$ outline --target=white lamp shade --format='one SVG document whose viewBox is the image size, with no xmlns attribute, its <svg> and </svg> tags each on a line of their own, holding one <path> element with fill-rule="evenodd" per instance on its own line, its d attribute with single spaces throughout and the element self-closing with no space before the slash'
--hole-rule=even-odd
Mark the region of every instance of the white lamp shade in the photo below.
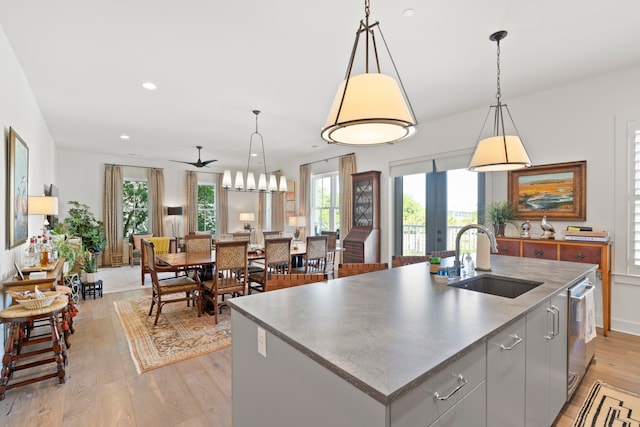
<svg viewBox="0 0 640 427">
<path fill-rule="evenodd" d="M 263 173 L 262 172 L 259 176 L 258 185 L 258 190 L 261 191 L 266 191 L 267 189 L 267 184 L 266 175 Z"/>
<path fill-rule="evenodd" d="M 252 172 L 248 172 L 247 175 L 247 179 L 246 188 L 248 191 L 252 191 L 256 189 L 256 185 L 254 175 Z"/>
<path fill-rule="evenodd" d="M 306 217 L 304 216 L 291 216 L 293 217 L 289 217 L 288 224 L 292 227 L 305 227 L 306 225 Z"/>
<path fill-rule="evenodd" d="M 225 170 L 223 174 L 222 185 L 222 187 L 227 189 L 232 187 L 232 183 L 231 172 L 230 170 Z"/>
<path fill-rule="evenodd" d="M 478 172 L 504 171 L 518 169 L 532 166 L 531 161 L 519 137 L 512 135 L 504 136 L 500 135 L 483 139 L 478 142 L 468 168 L 470 170 Z"/>
<path fill-rule="evenodd" d="M 244 187 L 244 181 L 243 176 L 241 171 L 237 171 L 236 173 L 235 182 L 235 188 L 238 190 L 242 190 Z"/>
<path fill-rule="evenodd" d="M 28 199 L 28 215 L 58 215 L 58 197 L 40 196 L 30 196 Z"/>
<path fill-rule="evenodd" d="M 269 177 L 269 185 L 268 190 L 272 192 L 278 190 L 277 179 L 275 175 L 271 174 Z"/>
<path fill-rule="evenodd" d="M 279 191 L 282 192 L 287 192 L 288 190 L 287 181 L 285 176 L 281 176 L 280 178 L 279 187 Z"/>
<path fill-rule="evenodd" d="M 250 222 L 254 221 L 255 217 L 254 213 L 251 213 L 243 212 L 239 214 L 239 220 L 245 222 Z"/>
<path fill-rule="evenodd" d="M 379 73 L 366 73 L 353 76 L 342 82 L 338 90 L 321 135 L 326 142 L 350 145 L 372 145 L 397 142 L 413 135 L 416 131 L 415 120 L 412 115 L 398 84 L 393 77 Z M 348 88 L 345 94 L 345 84 Z"/>
</svg>

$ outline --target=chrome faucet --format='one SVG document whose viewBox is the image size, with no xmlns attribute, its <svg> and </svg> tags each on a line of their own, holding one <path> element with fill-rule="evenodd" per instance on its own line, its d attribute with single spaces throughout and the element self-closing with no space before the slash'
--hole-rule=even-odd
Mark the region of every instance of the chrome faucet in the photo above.
<svg viewBox="0 0 640 427">
<path fill-rule="evenodd" d="M 465 226 L 457 232 L 455 243 L 455 258 L 454 263 L 455 273 L 458 278 L 461 272 L 460 251 L 460 239 L 462 235 L 465 232 L 470 229 L 476 229 L 486 234 L 490 241 L 490 245 L 492 253 L 497 253 L 498 251 L 497 242 L 494 233 L 484 226 L 479 224 L 470 224 Z"/>
</svg>

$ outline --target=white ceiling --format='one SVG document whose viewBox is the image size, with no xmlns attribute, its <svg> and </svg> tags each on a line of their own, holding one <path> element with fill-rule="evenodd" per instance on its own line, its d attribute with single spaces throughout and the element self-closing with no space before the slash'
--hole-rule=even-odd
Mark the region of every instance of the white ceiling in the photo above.
<svg viewBox="0 0 640 427">
<path fill-rule="evenodd" d="M 284 166 L 287 158 L 321 158 L 345 151 L 322 141 L 319 134 L 340 81 L 344 76 L 358 23 L 364 16 L 364 1 L 326 0 L 313 3 L 288 0 L 203 1 L 125 0 L 0 0 L 0 23 L 25 72 L 57 146 L 126 156 L 133 155 L 164 161 L 171 159 L 196 161 L 196 145 L 203 145 L 202 160 L 219 159 L 210 170 L 246 166 L 249 137 L 256 123 L 251 110 L 261 109 L 259 128 L 264 137 L 269 170 Z M 623 68 L 640 63 L 640 0 L 456 0 L 371 0 L 371 20 L 378 20 L 420 123 L 455 113 L 489 105 L 495 99 L 496 47 L 487 37 L 496 30 L 508 30 L 509 36 L 501 43 L 502 83 L 503 100 Z M 159 86 L 153 93 L 140 88 L 143 81 L 152 81 Z M 121 132 L 132 136 L 128 142 L 118 139 Z M 409 7 L 416 12 L 410 18 L 402 15 Z"/>
</svg>

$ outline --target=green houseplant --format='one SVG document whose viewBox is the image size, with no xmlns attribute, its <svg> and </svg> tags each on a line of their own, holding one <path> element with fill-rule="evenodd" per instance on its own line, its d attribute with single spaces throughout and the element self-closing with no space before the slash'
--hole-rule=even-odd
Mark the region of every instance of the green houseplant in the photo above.
<svg viewBox="0 0 640 427">
<path fill-rule="evenodd" d="M 64 258 L 65 262 L 69 262 L 69 271 L 73 270 L 74 265 L 78 259 L 81 253 L 81 247 L 77 244 L 71 241 L 69 237 L 65 234 L 56 234 L 52 232 L 51 238 L 53 246 L 58 250 L 58 257 Z"/>
<path fill-rule="evenodd" d="M 98 269 L 97 263 L 97 259 L 95 255 L 87 250 L 85 250 L 82 254 L 79 260 L 80 269 L 85 273 L 85 277 L 84 281 L 88 283 L 95 283 L 95 274 Z"/>
<path fill-rule="evenodd" d="M 101 253 L 104 249 L 106 241 L 103 223 L 95 218 L 88 205 L 80 203 L 76 201 L 69 201 L 70 206 L 69 215 L 63 220 L 63 229 L 66 234 L 73 237 L 81 237 L 83 248 L 93 254 Z"/>
<path fill-rule="evenodd" d="M 507 201 L 497 202 L 494 201 L 489 204 L 487 210 L 487 216 L 493 225 L 496 236 L 504 236 L 505 224 L 511 220 L 517 219 L 516 211 L 512 204 Z"/>
</svg>

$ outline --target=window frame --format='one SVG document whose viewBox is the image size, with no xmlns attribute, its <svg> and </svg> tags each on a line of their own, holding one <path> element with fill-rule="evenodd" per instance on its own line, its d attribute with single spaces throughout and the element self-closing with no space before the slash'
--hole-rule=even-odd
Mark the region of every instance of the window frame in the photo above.
<svg viewBox="0 0 640 427">
<path fill-rule="evenodd" d="M 212 234 L 216 234 L 217 226 L 217 185 L 214 183 L 204 183 L 198 182 L 198 193 L 196 205 L 197 227 L 197 231 L 211 231 Z M 212 187 L 213 201 L 212 207 L 208 208 L 202 208 L 200 201 L 200 187 Z M 212 221 L 213 225 L 213 229 L 211 230 L 200 229 L 201 223 L 201 212 L 211 212 L 213 219 Z M 203 226 L 205 222 L 203 219 Z"/>
<path fill-rule="evenodd" d="M 122 190 L 123 200 L 122 212 L 123 224 L 123 237 L 127 238 L 129 234 L 144 234 L 149 233 L 150 228 L 149 195 L 149 184 L 147 178 L 137 177 L 123 177 L 123 186 Z M 147 198 L 146 201 L 146 206 L 143 208 L 133 208 L 134 211 L 146 211 L 146 222 L 145 226 L 143 230 L 139 228 L 134 225 L 131 230 L 126 229 L 124 222 L 125 214 L 130 210 L 125 210 L 124 201 L 124 196 L 125 186 L 127 182 L 143 183 L 146 187 Z"/>
<path fill-rule="evenodd" d="M 310 218 L 309 235 L 316 235 L 316 229 L 318 210 L 328 210 L 329 223 L 328 224 L 328 230 L 322 230 L 322 221 L 318 230 L 318 234 L 322 231 L 336 231 L 340 226 L 340 196 L 339 173 L 338 171 L 311 174 L 311 185 Z M 318 182 L 330 177 L 330 202 L 329 206 L 317 207 L 316 202 L 317 188 Z"/>
</svg>

